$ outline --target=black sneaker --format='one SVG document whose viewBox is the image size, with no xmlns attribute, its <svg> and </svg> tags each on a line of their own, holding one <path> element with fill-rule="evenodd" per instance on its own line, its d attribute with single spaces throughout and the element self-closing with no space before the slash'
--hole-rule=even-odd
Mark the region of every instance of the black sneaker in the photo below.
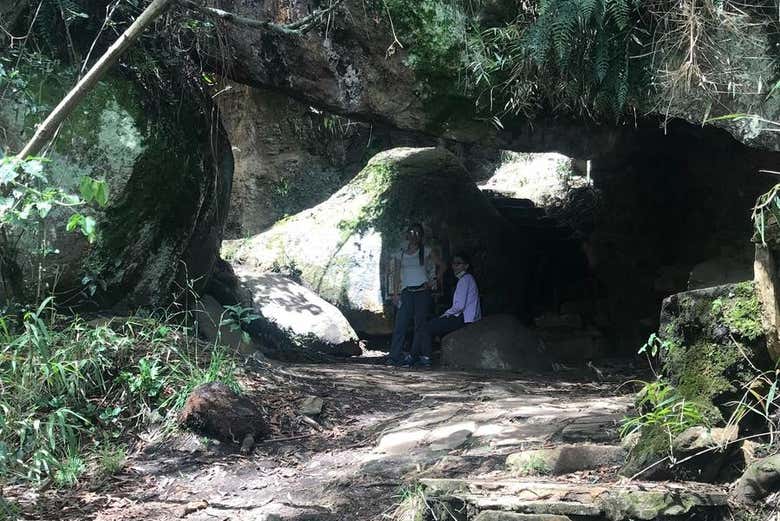
<svg viewBox="0 0 780 521">
<path fill-rule="evenodd" d="M 430 357 L 425 356 L 421 356 L 414 362 L 413 366 L 418 368 L 425 369 L 430 368 L 432 364 Z"/>
</svg>

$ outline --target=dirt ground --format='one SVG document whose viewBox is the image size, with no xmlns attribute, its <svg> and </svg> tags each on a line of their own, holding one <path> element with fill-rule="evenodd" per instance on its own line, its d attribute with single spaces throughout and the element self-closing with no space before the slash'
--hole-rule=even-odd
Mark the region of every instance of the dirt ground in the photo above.
<svg viewBox="0 0 780 521">
<path fill-rule="evenodd" d="M 23 519 L 124 521 L 186 519 L 192 521 L 219 520 L 368 520 L 389 518 L 407 486 L 420 477 L 502 476 L 507 454 L 517 450 L 577 441 L 614 442 L 619 421 L 632 404 L 631 387 L 620 385 L 632 377 L 632 368 L 617 364 L 597 372 L 585 369 L 546 374 L 485 374 L 430 370 L 396 369 L 378 365 L 374 359 L 364 358 L 350 362 L 318 365 L 249 363 L 242 380 L 246 395 L 264 408 L 274 433 L 257 443 L 252 454 L 242 455 L 237 445 L 213 442 L 181 431 L 169 437 L 154 429 L 140 435 L 123 471 L 100 483 L 83 484 L 72 490 L 12 491 L 24 507 Z M 617 479 L 612 468 L 566 476 L 566 480 L 603 482 Z M 299 404 L 307 395 L 323 398 L 322 414 L 309 417 L 299 414 Z"/>
</svg>

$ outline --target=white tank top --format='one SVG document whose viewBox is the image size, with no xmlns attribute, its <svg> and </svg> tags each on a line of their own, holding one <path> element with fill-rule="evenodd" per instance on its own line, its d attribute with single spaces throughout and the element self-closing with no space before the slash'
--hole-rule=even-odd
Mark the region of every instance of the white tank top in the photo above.
<svg viewBox="0 0 780 521">
<path fill-rule="evenodd" d="M 427 276 L 425 262 L 421 265 L 419 261 L 419 252 L 415 252 L 414 254 L 407 254 L 404 249 L 401 255 L 401 289 L 408 287 L 415 287 L 427 283 Z"/>
</svg>

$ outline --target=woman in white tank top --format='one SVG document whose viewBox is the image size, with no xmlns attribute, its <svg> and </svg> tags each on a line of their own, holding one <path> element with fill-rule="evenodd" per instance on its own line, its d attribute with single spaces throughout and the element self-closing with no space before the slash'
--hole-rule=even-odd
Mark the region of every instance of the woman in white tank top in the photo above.
<svg viewBox="0 0 780 521">
<path fill-rule="evenodd" d="M 389 357 L 389 363 L 396 365 L 403 365 L 410 362 L 410 355 L 402 355 L 405 334 L 410 322 L 414 322 L 414 335 L 412 352 L 415 352 L 414 345 L 422 339 L 420 331 L 427 321 L 433 305 L 431 290 L 436 288 L 444 269 L 439 269 L 441 262 L 431 249 L 426 247 L 424 241 L 424 231 L 422 225 L 414 224 L 407 229 L 407 245 L 392 258 L 393 274 L 391 281 L 391 295 L 397 310 L 393 335 Z"/>
</svg>

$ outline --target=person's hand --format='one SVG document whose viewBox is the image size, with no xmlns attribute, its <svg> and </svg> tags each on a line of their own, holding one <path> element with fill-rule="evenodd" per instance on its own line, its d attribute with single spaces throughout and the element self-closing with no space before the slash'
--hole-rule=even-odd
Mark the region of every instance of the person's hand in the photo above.
<svg viewBox="0 0 780 521">
<path fill-rule="evenodd" d="M 393 296 L 392 294 L 392 301 L 394 306 L 398 307 L 400 300 L 400 298 L 398 294 L 394 294 Z"/>
</svg>

